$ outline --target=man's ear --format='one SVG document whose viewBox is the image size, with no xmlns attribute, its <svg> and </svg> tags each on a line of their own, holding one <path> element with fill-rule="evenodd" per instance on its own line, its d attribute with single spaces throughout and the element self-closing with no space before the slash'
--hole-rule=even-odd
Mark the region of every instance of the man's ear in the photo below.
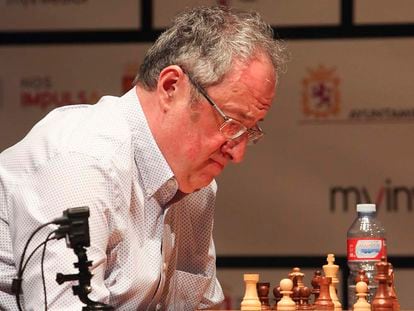
<svg viewBox="0 0 414 311">
<path fill-rule="evenodd" d="M 185 90 L 185 75 L 183 71 L 179 66 L 175 65 L 171 65 L 166 67 L 160 72 L 159 77 L 157 84 L 157 90 L 158 96 L 162 105 L 165 112 L 170 106 L 178 97 L 183 95 Z"/>
</svg>

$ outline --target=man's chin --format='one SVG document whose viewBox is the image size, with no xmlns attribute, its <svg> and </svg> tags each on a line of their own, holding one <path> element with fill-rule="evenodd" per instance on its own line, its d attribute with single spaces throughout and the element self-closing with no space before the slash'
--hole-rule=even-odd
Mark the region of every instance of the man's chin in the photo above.
<svg viewBox="0 0 414 311">
<path fill-rule="evenodd" d="M 180 182 L 179 185 L 179 190 L 184 193 L 192 193 L 197 191 L 205 187 L 206 187 L 213 181 L 214 177 L 215 176 L 206 176 L 204 175 L 196 181 L 195 182 L 191 182 L 184 184 L 183 182 L 180 186 Z"/>
</svg>

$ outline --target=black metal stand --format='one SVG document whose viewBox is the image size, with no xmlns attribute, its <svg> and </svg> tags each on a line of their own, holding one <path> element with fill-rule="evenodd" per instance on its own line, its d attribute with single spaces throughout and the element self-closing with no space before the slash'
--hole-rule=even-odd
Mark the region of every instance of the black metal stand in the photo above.
<svg viewBox="0 0 414 311">
<path fill-rule="evenodd" d="M 57 283 L 61 284 L 68 281 L 78 281 L 78 285 L 72 287 L 73 293 L 74 295 L 79 297 L 82 302 L 87 305 L 82 308 L 83 311 L 92 310 L 115 310 L 112 306 L 102 303 L 93 301 L 87 296 L 92 290 L 90 283 L 90 281 L 93 275 L 90 273 L 89 268 L 93 262 L 88 260 L 85 247 L 90 246 L 89 227 L 88 221 L 89 213 L 89 207 L 78 207 L 65 210 L 62 217 L 55 220 L 55 223 L 60 225 L 56 235 L 58 239 L 66 237 L 67 246 L 73 249 L 78 258 L 78 262 L 74 263 L 74 267 L 79 269 L 79 274 L 73 274 L 65 275 L 61 273 L 57 274 L 56 279 Z"/>
<path fill-rule="evenodd" d="M 85 305 L 82 310 L 115 310 L 112 306 L 108 305 L 98 302 L 92 301 L 88 296 L 92 289 L 90 285 L 90 281 L 93 275 L 90 273 L 89 268 L 93 263 L 87 259 L 86 249 L 82 246 L 78 246 L 73 249 L 78 258 L 78 262 L 73 265 L 80 270 L 78 274 L 73 274 L 65 275 L 61 273 L 57 273 L 56 280 L 59 285 L 60 284 L 69 281 L 79 280 L 79 284 L 72 287 L 74 295 L 78 296 L 79 298 Z"/>
</svg>

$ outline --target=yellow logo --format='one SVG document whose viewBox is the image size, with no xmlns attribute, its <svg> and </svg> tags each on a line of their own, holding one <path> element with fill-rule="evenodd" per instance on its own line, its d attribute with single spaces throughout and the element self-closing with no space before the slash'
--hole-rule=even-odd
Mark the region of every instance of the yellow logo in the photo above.
<svg viewBox="0 0 414 311">
<path fill-rule="evenodd" d="M 308 69 L 308 76 L 301 81 L 303 86 L 302 99 L 302 106 L 303 112 L 306 117 L 325 118 L 337 115 L 340 111 L 340 95 L 339 86 L 340 80 L 336 73 L 336 68 L 327 68 L 320 64 L 316 69 Z"/>
</svg>

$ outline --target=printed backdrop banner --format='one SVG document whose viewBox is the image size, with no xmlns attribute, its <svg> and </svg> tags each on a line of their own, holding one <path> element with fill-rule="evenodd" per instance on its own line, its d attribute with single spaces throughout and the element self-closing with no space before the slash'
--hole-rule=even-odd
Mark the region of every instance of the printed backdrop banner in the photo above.
<svg viewBox="0 0 414 311">
<path fill-rule="evenodd" d="M 354 0 L 355 23 L 367 24 L 378 23 L 376 24 L 387 23 L 410 23 L 414 22 L 413 0 L 399 0 L 396 2 L 392 2 L 388 0 Z"/>
<path fill-rule="evenodd" d="M 140 19 L 139 0 L 122 0 L 122 4 L 118 1 L 86 0 L 2 0 L 0 3 L 0 31 L 24 31 L 55 30 L 116 29 L 138 29 L 141 23 Z"/>
<path fill-rule="evenodd" d="M 262 125 L 267 134 L 263 142 L 248 149 L 244 165 L 229 167 L 219 179 L 219 192 L 217 204 L 215 232 L 218 255 L 318 255 L 333 252 L 340 256 L 346 253 L 346 231 L 355 216 L 355 202 L 373 202 L 378 204 L 379 216 L 387 229 L 389 253 L 395 255 L 414 254 L 410 237 L 414 234 L 413 205 L 414 183 L 409 164 L 414 152 L 410 135 L 414 128 L 414 90 L 411 82 L 414 65 L 411 55 L 414 45 L 414 39 L 389 39 L 381 40 L 297 41 L 288 44 L 292 57 L 287 73 L 281 78 L 276 101 Z M 94 103 L 102 95 L 119 95 L 128 90 L 138 67 L 149 44 L 104 45 L 29 47 L 0 48 L 1 67 L 0 78 L 0 150 L 4 149 L 21 139 L 40 118 L 56 106 L 80 103 Z"/>
<path fill-rule="evenodd" d="M 49 111 L 58 106 L 83 103 L 95 103 L 102 95 L 114 95 L 118 96 L 130 89 L 141 59 L 148 48 L 150 44 L 132 45 L 90 45 L 74 46 L 16 47 L 0 48 L 0 151 L 20 140 L 35 123 Z"/>
<path fill-rule="evenodd" d="M 153 3 L 155 13 L 154 18 L 154 26 L 158 28 L 163 28 L 169 25 L 174 15 L 186 8 L 203 5 L 216 5 L 214 4 L 226 5 L 244 10 L 254 10 L 259 12 L 267 22 L 273 25 L 335 25 L 339 23 L 340 17 L 340 0 L 314 0 L 310 1 L 306 0 L 262 0 L 258 1 L 234 0 L 186 0 L 174 1 L 154 0 Z"/>
<path fill-rule="evenodd" d="M 372 40 L 296 41 L 289 44 L 292 55 L 287 74 L 281 77 L 276 102 L 263 123 L 264 130 L 267 134 L 264 141 L 248 150 L 244 167 L 232 167 L 219 178 L 220 190 L 218 198 L 216 225 L 217 249 L 220 254 L 317 255 L 333 252 L 338 255 L 346 255 L 346 232 L 356 214 L 354 205 L 358 202 L 368 202 L 377 203 L 379 219 L 383 222 L 387 232 L 389 253 L 393 255 L 413 255 L 414 248 L 411 238 L 414 233 L 413 205 L 414 181 L 410 166 L 414 153 L 411 134 L 414 130 L 414 89 L 412 85 L 414 39 L 398 39 Z"/>
</svg>

